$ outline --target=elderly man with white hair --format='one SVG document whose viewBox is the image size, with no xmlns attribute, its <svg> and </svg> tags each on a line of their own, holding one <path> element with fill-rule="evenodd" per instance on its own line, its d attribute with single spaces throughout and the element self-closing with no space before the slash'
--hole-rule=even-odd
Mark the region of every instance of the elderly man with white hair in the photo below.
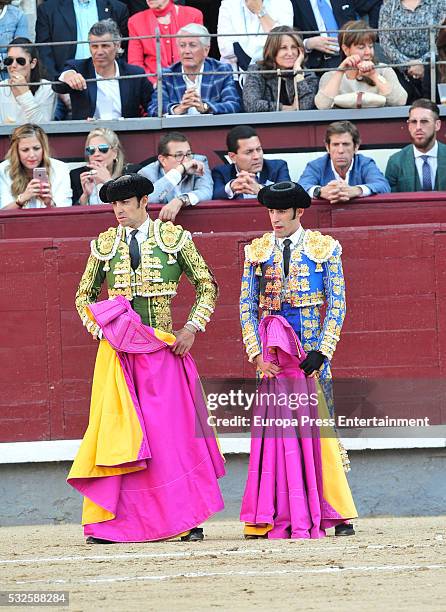
<svg viewBox="0 0 446 612">
<path fill-rule="evenodd" d="M 177 38 L 180 60 L 163 71 L 162 80 L 162 114 L 182 115 L 215 114 L 237 113 L 242 111 L 242 102 L 234 81 L 231 67 L 214 59 L 208 58 L 210 46 L 210 38 L 208 30 L 204 26 L 193 23 L 185 26 L 178 31 L 179 38 Z M 158 107 L 155 95 L 149 109 L 150 116 L 158 116 Z"/>
</svg>

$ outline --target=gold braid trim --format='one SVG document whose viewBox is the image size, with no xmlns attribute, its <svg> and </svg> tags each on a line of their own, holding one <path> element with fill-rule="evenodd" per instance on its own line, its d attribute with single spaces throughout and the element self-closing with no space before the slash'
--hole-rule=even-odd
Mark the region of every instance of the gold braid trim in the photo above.
<svg viewBox="0 0 446 612">
<path fill-rule="evenodd" d="M 189 231 L 185 230 L 179 225 L 175 225 L 171 222 L 163 222 L 159 219 L 156 219 L 153 224 L 154 234 L 156 242 L 160 249 L 164 252 L 170 254 L 178 253 L 184 246 L 189 239 L 191 239 L 191 235 Z"/>
<path fill-rule="evenodd" d="M 86 267 L 78 287 L 75 298 L 75 305 L 79 315 L 83 324 L 92 335 L 97 335 L 100 329 L 98 325 L 88 316 L 87 311 L 88 306 L 96 301 L 102 287 L 94 285 L 95 281 L 100 265 L 100 261 L 91 254 L 88 259 Z"/>
<path fill-rule="evenodd" d="M 245 259 L 252 264 L 256 264 L 263 263 L 269 259 L 273 251 L 275 245 L 275 241 L 273 233 L 269 232 L 263 235 L 262 237 L 254 239 L 251 243 L 245 246 Z"/>
<path fill-rule="evenodd" d="M 122 238 L 123 229 L 120 225 L 116 228 L 110 228 L 106 231 L 100 234 L 97 240 L 91 241 L 91 254 L 99 260 L 105 262 L 111 260 L 116 253 L 120 242 Z"/>
<path fill-rule="evenodd" d="M 317 263 L 324 263 L 330 258 L 337 247 L 339 247 L 339 255 L 343 252 L 340 243 L 332 237 L 328 235 L 323 235 L 317 231 L 306 230 L 303 242 L 303 252 L 308 258 Z"/>
</svg>

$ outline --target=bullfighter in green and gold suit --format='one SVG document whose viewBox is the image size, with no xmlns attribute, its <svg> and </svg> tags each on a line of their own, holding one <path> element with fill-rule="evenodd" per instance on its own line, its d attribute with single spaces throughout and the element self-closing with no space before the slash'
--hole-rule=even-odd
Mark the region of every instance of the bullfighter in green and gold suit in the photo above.
<svg viewBox="0 0 446 612">
<path fill-rule="evenodd" d="M 142 216 L 135 225 L 128 226 L 128 210 L 114 210 L 118 220 L 122 219 L 123 223 L 100 234 L 98 238 L 91 243 L 91 252 L 76 295 L 76 306 L 83 323 L 92 334 L 96 335 L 99 330 L 87 315 L 86 306 L 96 301 L 104 281 L 107 281 L 109 299 L 121 295 L 130 301 L 134 309 L 141 317 L 143 323 L 166 332 L 172 332 L 171 301 L 176 294 L 180 278 L 183 271 L 196 288 L 196 299 L 184 329 L 193 334 L 198 330 L 203 331 L 214 310 L 217 296 L 217 287 L 214 277 L 193 243 L 190 232 L 170 222 L 164 223 L 159 220 L 151 221 L 143 207 Z M 132 235 L 137 225 L 139 261 L 133 270 L 131 256 L 132 240 L 137 240 Z M 153 189 L 149 180 L 143 179 L 148 183 L 141 188 L 144 193 Z M 114 181 L 115 187 L 120 180 L 125 191 L 125 186 L 122 177 Z M 141 177 L 131 180 L 138 182 Z"/>
</svg>

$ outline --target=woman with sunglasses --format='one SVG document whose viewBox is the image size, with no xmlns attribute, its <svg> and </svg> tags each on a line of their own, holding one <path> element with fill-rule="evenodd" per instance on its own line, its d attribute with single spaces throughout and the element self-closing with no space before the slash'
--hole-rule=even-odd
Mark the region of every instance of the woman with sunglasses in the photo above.
<svg viewBox="0 0 446 612">
<path fill-rule="evenodd" d="M 5 82 L 9 87 L 0 87 L 0 123 L 43 123 L 51 121 L 53 117 L 56 99 L 56 94 L 49 85 L 25 85 L 29 83 L 48 83 L 48 81 L 41 79 L 36 47 L 32 46 L 31 41 L 26 38 L 15 38 L 7 48 L 7 54 L 2 63 L 7 67 L 8 78 Z"/>
<path fill-rule="evenodd" d="M 15 37 L 28 37 L 29 35 L 27 18 L 24 13 L 19 7 L 11 5 L 12 0 L 0 0 L 0 60 L 3 60 L 6 54 L 7 47 Z M 8 71 L 2 66 L 0 61 L 0 80 L 4 80 L 8 78 Z"/>
<path fill-rule="evenodd" d="M 73 191 L 73 204 L 88 205 L 102 204 L 99 195 L 99 190 L 104 183 L 114 178 L 121 176 L 125 162 L 122 146 L 116 133 L 110 129 L 100 127 L 92 130 L 87 136 L 85 150 L 86 165 L 80 168 L 75 169 L 70 172 L 71 184 Z"/>
<path fill-rule="evenodd" d="M 72 192 L 70 186 L 68 166 L 63 162 L 50 157 L 48 138 L 45 132 L 36 124 L 26 124 L 15 129 L 11 136 L 11 143 L 5 159 L 0 165 L 0 208 L 5 209 L 44 208 L 70 206 L 72 202 Z"/>
</svg>

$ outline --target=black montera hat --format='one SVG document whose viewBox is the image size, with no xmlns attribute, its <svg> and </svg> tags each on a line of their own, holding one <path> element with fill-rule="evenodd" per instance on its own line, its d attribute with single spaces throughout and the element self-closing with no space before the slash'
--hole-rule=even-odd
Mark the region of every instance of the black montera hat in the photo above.
<svg viewBox="0 0 446 612">
<path fill-rule="evenodd" d="M 262 188 L 259 192 L 257 197 L 259 202 L 268 208 L 276 209 L 301 208 L 308 208 L 311 204 L 311 199 L 303 187 L 296 183 L 289 181 L 283 181 Z"/>
<path fill-rule="evenodd" d="M 105 203 L 109 203 L 130 198 L 135 196 L 140 198 L 153 192 L 154 188 L 152 182 L 144 176 L 134 173 L 130 173 L 106 182 L 101 188 L 99 192 L 100 199 Z"/>
</svg>

